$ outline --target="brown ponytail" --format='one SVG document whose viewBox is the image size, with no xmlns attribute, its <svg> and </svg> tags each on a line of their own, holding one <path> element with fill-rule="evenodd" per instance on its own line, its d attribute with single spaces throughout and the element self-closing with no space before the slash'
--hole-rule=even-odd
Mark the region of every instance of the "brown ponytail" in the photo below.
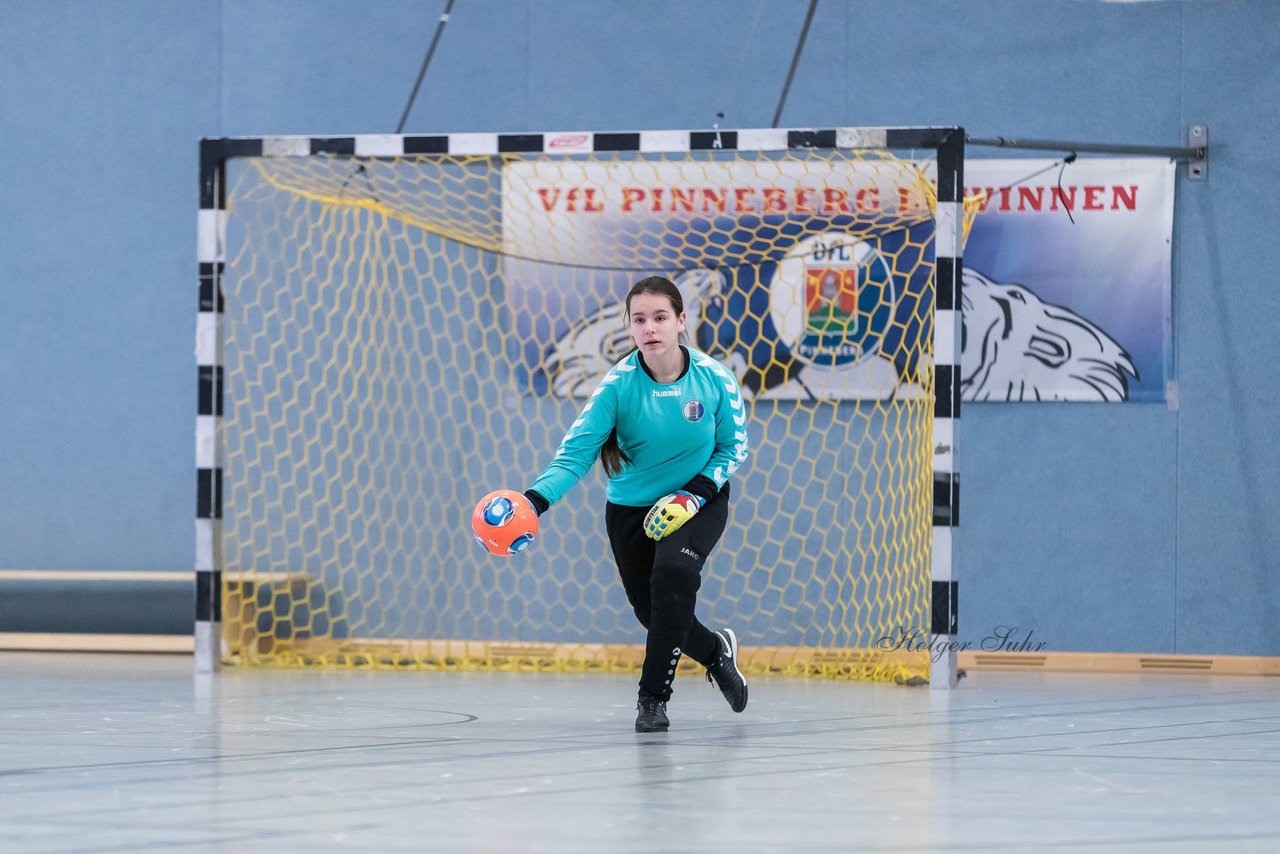
<svg viewBox="0 0 1280 854">
<path fill-rule="evenodd" d="M 625 465 L 629 464 L 631 460 L 627 454 L 620 447 L 617 437 L 617 430 L 615 426 L 600 450 L 600 461 L 608 477 L 613 477 L 620 473 Z"/>
</svg>

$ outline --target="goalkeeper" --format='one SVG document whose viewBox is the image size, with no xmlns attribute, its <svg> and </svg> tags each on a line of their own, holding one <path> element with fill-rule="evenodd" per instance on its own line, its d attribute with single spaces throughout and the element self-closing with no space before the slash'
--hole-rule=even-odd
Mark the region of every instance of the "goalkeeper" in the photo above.
<svg viewBox="0 0 1280 854">
<path fill-rule="evenodd" d="M 648 635 L 639 687 L 637 732 L 666 731 L 669 725 L 666 709 L 679 659 L 685 654 L 702 665 L 736 713 L 747 705 L 747 686 L 737 664 L 737 640 L 731 629 L 711 632 L 694 616 L 703 565 L 726 527 L 730 494 L 728 479 L 747 457 L 745 410 L 736 377 L 713 358 L 681 343 L 686 321 L 681 293 L 669 279 L 651 276 L 634 284 L 626 299 L 626 320 L 636 348 L 606 374 L 562 441 L 554 459 L 525 493 L 540 515 L 563 497 L 599 457 L 608 476 L 604 524 L 629 602 Z"/>
</svg>

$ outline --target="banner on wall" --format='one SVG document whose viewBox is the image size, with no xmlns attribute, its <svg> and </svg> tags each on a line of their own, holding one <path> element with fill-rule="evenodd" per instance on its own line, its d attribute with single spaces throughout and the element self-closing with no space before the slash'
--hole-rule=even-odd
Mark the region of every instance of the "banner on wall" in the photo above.
<svg viewBox="0 0 1280 854">
<path fill-rule="evenodd" d="M 503 168 L 503 280 L 519 346 L 521 378 L 534 394 L 584 398 L 631 345 L 621 302 L 631 284 L 643 275 L 662 274 L 677 282 L 685 299 L 689 331 L 697 345 L 736 370 L 748 394 L 769 398 L 882 399 L 909 393 L 918 358 L 901 341 L 919 332 L 919 305 L 929 277 L 931 222 L 888 229 L 873 240 L 847 239 L 855 222 L 867 222 L 861 199 L 908 199 L 900 180 L 850 164 L 775 162 L 587 162 L 516 161 Z M 967 160 L 966 197 L 986 196 L 964 247 L 962 391 L 966 401 L 1163 401 L 1170 348 L 1171 243 L 1175 174 L 1172 161 L 1155 159 L 1096 159 L 1066 165 L 1039 159 Z M 695 189 L 715 200 L 713 209 L 697 202 Z"/>
</svg>

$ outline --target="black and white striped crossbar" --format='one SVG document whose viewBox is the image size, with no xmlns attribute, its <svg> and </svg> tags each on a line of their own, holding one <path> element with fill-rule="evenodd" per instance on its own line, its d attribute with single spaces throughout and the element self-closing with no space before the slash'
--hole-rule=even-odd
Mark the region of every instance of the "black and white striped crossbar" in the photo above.
<svg viewBox="0 0 1280 854">
<path fill-rule="evenodd" d="M 956 134 L 955 128 L 879 128 L 767 129 L 598 132 L 518 133 L 463 133 L 436 135 L 371 134 L 347 136 L 276 136 L 210 139 L 203 141 L 212 157 L 296 157 L 322 155 L 393 157 L 408 155 L 467 155 L 604 153 L 611 152 L 683 152 L 705 150 L 758 151 L 825 148 L 919 150 L 935 149 Z"/>
</svg>

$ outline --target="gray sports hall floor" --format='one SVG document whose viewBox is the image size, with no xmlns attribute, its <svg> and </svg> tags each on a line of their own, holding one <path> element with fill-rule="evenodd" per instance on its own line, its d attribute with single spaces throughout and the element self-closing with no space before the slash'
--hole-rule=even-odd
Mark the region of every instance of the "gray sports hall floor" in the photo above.
<svg viewBox="0 0 1280 854">
<path fill-rule="evenodd" d="M 203 851 L 679 852 L 902 851 L 1280 851 L 1280 679 L 1157 675 L 1141 677 L 975 673 L 950 695 L 924 689 L 777 678 L 753 678 L 747 712 L 733 716 L 711 685 L 682 676 L 669 735 L 635 735 L 631 676 L 228 671 L 209 681 L 192 676 L 190 657 L 4 653 L 0 655 L 0 852 Z"/>
</svg>

